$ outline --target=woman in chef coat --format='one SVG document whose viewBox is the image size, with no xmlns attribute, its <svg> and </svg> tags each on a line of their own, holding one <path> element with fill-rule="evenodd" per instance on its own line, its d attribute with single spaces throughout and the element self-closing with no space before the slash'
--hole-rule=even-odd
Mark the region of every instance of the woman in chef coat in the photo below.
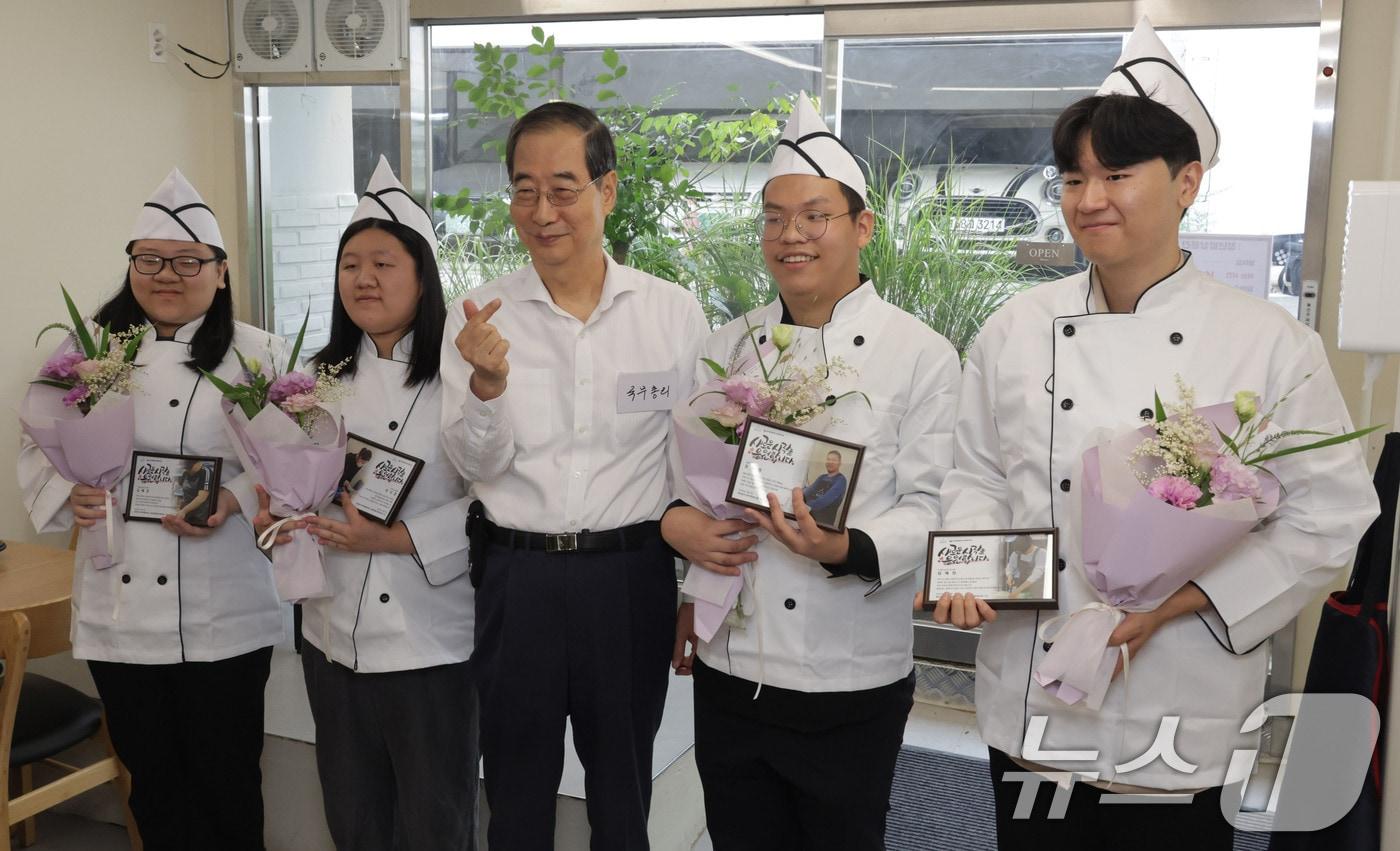
<svg viewBox="0 0 1400 851">
<path fill-rule="evenodd" d="M 303 602 L 304 673 L 317 730 L 317 757 L 328 824 L 339 851 L 463 849 L 473 847 L 478 751 L 474 685 L 467 662 L 473 650 L 474 597 L 467 573 L 466 484 L 441 452 L 439 359 L 446 309 L 435 258 L 436 241 L 430 216 L 405 192 L 383 157 L 340 242 L 330 340 L 315 359 L 321 366 L 347 361 L 342 374 L 354 391 L 342 404 L 347 431 L 424 463 L 390 526 L 360 514 L 350 500 L 373 490 L 373 484 L 342 494 L 342 507 L 330 506 L 310 522 L 310 531 L 324 546 L 328 596 Z"/>
<path fill-rule="evenodd" d="M 263 847 L 260 758 L 263 742 L 263 696 L 273 645 L 281 639 L 283 619 L 268 560 L 257 550 L 248 522 L 258 508 L 254 489 L 225 434 L 220 392 L 200 374 L 204 368 L 233 383 L 241 373 L 233 347 L 252 357 L 284 356 L 281 340 L 234 320 L 225 249 L 215 217 L 178 170 L 174 170 L 143 207 L 128 247 L 129 267 L 123 287 L 93 317 L 116 331 L 151 323 L 135 359 L 135 450 L 222 458 L 221 485 L 206 525 L 194 526 L 173 513 L 159 523 L 126 521 L 124 559 L 104 571 L 81 566 L 74 583 L 72 635 L 73 656 L 87 661 L 105 709 L 116 752 L 133 775 L 130 806 L 147 849 L 254 849 Z M 40 533 L 93 524 L 104 515 L 102 491 L 63 481 L 26 437 L 18 461 L 19 478 L 33 523 Z M 115 504 L 125 505 L 125 478 Z"/>
<path fill-rule="evenodd" d="M 799 487 L 793 490 L 796 527 L 776 511 L 748 514 L 770 534 L 760 542 L 752 534 L 733 541 L 723 535 L 751 530 L 742 521 L 718 521 L 687 505 L 673 505 L 661 520 L 664 538 L 691 562 L 690 571 L 745 572 L 740 601 L 748 619 L 727 622 L 708 640 L 695 642 L 692 603 L 679 611 L 674 665 L 694 674 L 696 762 L 704 790 L 707 824 L 716 849 L 882 849 L 892 778 L 913 693 L 911 601 L 929 530 L 938 526 L 938 488 L 950 465 L 959 363 L 952 345 L 917 318 L 886 302 L 859 272 L 859 255 L 876 223 L 864 200 L 866 181 L 854 156 L 830 133 L 805 95 L 800 97 L 773 158 L 758 229 L 766 264 L 781 297 L 718 330 L 703 344 L 702 355 L 721 364 L 772 336 L 778 324 L 792 326 L 794 341 L 784 352 L 800 367 L 817 372 L 836 361 L 827 383 L 835 403 L 823 433 L 865 447 L 857 486 L 843 497 L 850 503 L 844 532 L 819 529 Z M 709 369 L 696 360 L 696 382 L 705 383 Z M 837 474 L 841 458 L 829 458 L 828 474 Z"/>
<path fill-rule="evenodd" d="M 1065 704 L 1032 678 L 1050 647 L 1039 630 L 1049 617 L 1067 615 L 1099 600 L 1083 574 L 1078 515 L 1082 455 L 1101 428 L 1115 433 L 1152 419 L 1154 390 L 1172 399 L 1177 375 L 1195 391 L 1197 407 L 1232 401 L 1238 391 L 1258 392 L 1264 410 L 1297 387 L 1274 419 L 1279 427 L 1349 431 L 1348 416 L 1318 335 L 1277 308 L 1207 276 L 1178 245 L 1178 227 L 1219 147 L 1215 125 L 1164 46 L 1144 20 L 1128 41 L 1120 61 L 1098 94 L 1069 106 L 1055 125 L 1053 150 L 1065 181 L 1062 208 L 1074 239 L 1093 264 L 1087 272 L 1036 287 L 1014 298 L 989 319 L 967 357 L 958 416 L 956 466 L 943 485 L 946 529 L 1060 527 L 1058 612 L 991 611 L 983 601 L 959 596 L 937 600 L 934 619 L 970 628 L 987 621 L 977 652 L 977 715 L 990 754 L 1001 848 L 1103 847 L 1120 841 L 1139 848 L 1231 848 L 1233 828 L 1221 813 L 1221 793 L 1233 750 L 1257 748 L 1256 737 L 1241 734 L 1248 716 L 1263 702 L 1269 639 L 1334 579 L 1378 509 L 1358 442 L 1271 461 L 1283 495 L 1271 518 L 1153 611 L 1126 613 L 1108 640 L 1133 658 L 1117 674 L 1099 711 Z M 1022 787 L 1054 772 L 1078 772 L 1066 809 L 1055 783 L 1041 782 L 1028 815 L 1017 804 Z M 1192 793 L 1173 803 L 1113 800 L 1118 793 Z"/>
</svg>

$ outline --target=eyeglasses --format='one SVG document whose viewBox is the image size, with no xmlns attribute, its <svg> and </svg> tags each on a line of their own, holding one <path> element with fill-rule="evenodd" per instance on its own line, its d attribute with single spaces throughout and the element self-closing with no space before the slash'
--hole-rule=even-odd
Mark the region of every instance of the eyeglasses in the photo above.
<svg viewBox="0 0 1400 851">
<path fill-rule="evenodd" d="M 607 173 L 603 173 L 578 189 L 566 188 L 557 188 L 546 191 L 543 195 L 552 207 L 567 207 L 576 204 L 581 193 L 601 179 Z M 522 207 L 534 207 L 538 205 L 541 194 L 538 190 L 531 188 L 517 188 L 513 187 L 510 192 L 512 205 Z"/>
<path fill-rule="evenodd" d="M 153 276 L 159 273 L 168 262 L 174 272 L 180 277 L 193 277 L 199 274 L 205 264 L 218 261 L 219 258 L 215 257 L 205 259 L 191 256 L 181 256 L 168 258 L 152 254 L 142 254 L 138 255 L 129 255 L 130 260 L 137 271 L 144 275 Z"/>
<path fill-rule="evenodd" d="M 827 214 L 817 210 L 806 210 L 798 213 L 790 219 L 773 212 L 765 213 L 756 220 L 756 230 L 763 241 L 772 241 L 778 239 L 786 231 L 789 221 L 793 222 L 798 233 L 806 239 L 815 240 L 821 238 L 826 232 L 831 220 L 851 215 L 857 211 L 851 210 L 841 214 Z"/>
</svg>

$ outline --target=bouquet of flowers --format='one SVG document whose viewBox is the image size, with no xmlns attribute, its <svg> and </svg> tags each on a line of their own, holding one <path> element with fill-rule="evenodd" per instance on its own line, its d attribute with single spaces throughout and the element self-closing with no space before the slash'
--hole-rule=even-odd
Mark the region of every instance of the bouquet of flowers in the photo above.
<svg viewBox="0 0 1400 851">
<path fill-rule="evenodd" d="M 336 492 L 343 466 L 347 435 L 342 419 L 334 409 L 347 392 L 338 375 L 344 364 L 319 367 L 314 375 L 296 370 L 306 328 L 305 319 L 283 372 L 267 375 L 264 363 L 234 350 L 243 368 L 242 382 L 233 385 L 206 371 L 204 376 L 225 395 L 225 424 L 241 463 L 268 492 L 273 514 L 284 518 L 267 530 L 259 540 L 260 547 L 270 547 L 282 525 L 313 515 L 328 503 Z M 284 600 L 294 601 L 327 595 L 320 544 L 304 529 L 296 529 L 289 543 L 272 549 L 274 575 L 279 595 Z"/>
<path fill-rule="evenodd" d="M 678 403 L 671 413 L 684 477 L 700 503 L 697 507 L 719 520 L 743 517 L 743 509 L 726 501 L 729 479 L 749 416 L 760 417 L 788 425 L 812 427 L 837 402 L 860 391 L 831 395 L 828 378 L 852 372 L 839 358 L 828 362 L 817 352 L 806 352 L 797 327 L 778 323 L 760 344 L 758 328 L 749 327 L 725 366 L 707 357 L 701 360 L 714 376 L 692 399 Z M 701 570 L 689 570 L 682 591 L 695 598 L 695 630 L 700 639 L 709 641 L 727 618 L 736 626 L 742 626 L 752 608 L 739 599 L 745 579 Z M 820 365 L 810 369 L 801 364 L 820 359 Z M 820 335 L 805 335 L 815 345 Z"/>
<path fill-rule="evenodd" d="M 24 430 L 63 479 L 107 491 L 106 518 L 80 532 L 80 549 L 86 563 L 100 570 L 121 562 L 125 553 L 122 520 L 111 491 L 127 469 L 134 443 L 134 406 L 130 395 L 134 387 L 134 359 L 149 325 L 114 334 L 107 325 L 91 331 L 67 291 L 61 287 L 71 323 L 52 323 L 41 330 L 35 344 L 52 328 L 68 331 L 68 340 L 47 360 L 21 402 L 20 421 Z"/>
<path fill-rule="evenodd" d="M 1108 639 L 1127 611 L 1151 611 L 1218 560 L 1277 507 L 1281 486 L 1265 464 L 1275 459 L 1357 439 L 1380 427 L 1334 435 L 1311 429 L 1281 429 L 1273 424 L 1274 415 L 1296 387 L 1261 414 L 1258 393 L 1239 391 L 1233 402 L 1196 409 L 1194 391 L 1178 378 L 1178 403 L 1167 407 L 1156 397 L 1153 423 L 1113 436 L 1103 436 L 1083 455 L 1081 546 L 1085 576 L 1102 600 L 1042 625 L 1041 638 L 1054 643 L 1034 674 L 1037 682 L 1069 705 L 1081 702 L 1094 711 L 1101 706 L 1120 655 L 1127 666 L 1127 647 L 1108 647 Z M 1283 446 L 1290 439 L 1306 436 L 1322 438 L 1300 445 Z"/>
</svg>

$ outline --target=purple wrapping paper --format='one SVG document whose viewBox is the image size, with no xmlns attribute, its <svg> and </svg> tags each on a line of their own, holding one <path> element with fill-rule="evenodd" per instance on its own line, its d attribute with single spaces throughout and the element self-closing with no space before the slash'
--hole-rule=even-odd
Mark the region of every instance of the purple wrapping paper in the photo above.
<svg viewBox="0 0 1400 851">
<path fill-rule="evenodd" d="M 231 441 L 244 466 L 269 493 L 272 515 L 290 517 L 318 512 L 334 496 L 344 465 L 347 431 L 339 414 L 320 418 L 312 436 L 308 436 L 290 416 L 269 404 L 250 421 L 238 406 L 225 401 L 225 422 Z M 279 598 L 292 602 L 330 595 L 326 587 L 321 547 L 306 529 L 292 530 L 290 543 L 272 547 L 273 572 Z"/>
<path fill-rule="evenodd" d="M 31 383 L 21 404 L 20 425 L 40 449 L 59 475 L 67 481 L 111 491 L 128 469 L 134 444 L 134 405 L 130 395 L 106 394 L 85 417 L 77 407 L 66 407 L 62 402 L 65 390 Z M 109 499 L 106 517 L 93 526 L 80 529 L 80 552 L 86 554 L 84 565 L 103 570 L 124 560 L 124 523 L 114 499 Z"/>
<path fill-rule="evenodd" d="M 1049 623 L 1043 639 L 1054 642 L 1034 674 L 1036 681 L 1067 704 L 1083 703 L 1095 711 L 1102 705 L 1121 651 L 1106 642 L 1126 612 L 1150 611 L 1218 561 L 1278 505 L 1279 485 L 1270 475 L 1259 475 L 1262 495 L 1258 500 L 1226 501 L 1191 510 L 1177 508 L 1149 495 L 1135 477 L 1128 456 L 1144 439 L 1155 434 L 1149 425 L 1098 442 L 1083 454 L 1081 548 L 1084 576 L 1103 602 L 1091 604 Z M 1225 403 L 1196 410 L 1228 435 L 1239 426 L 1231 405 Z"/>
</svg>

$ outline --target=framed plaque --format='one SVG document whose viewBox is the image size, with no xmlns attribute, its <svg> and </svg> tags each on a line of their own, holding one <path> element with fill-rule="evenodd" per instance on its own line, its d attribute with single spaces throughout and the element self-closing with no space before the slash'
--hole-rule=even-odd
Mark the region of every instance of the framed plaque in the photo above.
<svg viewBox="0 0 1400 851">
<path fill-rule="evenodd" d="M 727 502 L 768 512 L 767 493 L 775 493 L 786 516 L 796 520 L 792 508 L 792 490 L 800 487 L 817 526 L 837 532 L 843 532 L 865 447 L 754 417 L 748 417 L 726 495 Z"/>
<path fill-rule="evenodd" d="M 172 454 L 138 451 L 133 453 L 130 474 L 130 481 L 124 515 L 127 520 L 158 522 L 165 516 L 174 515 L 195 526 L 206 526 L 210 516 L 217 508 L 222 459 L 217 457 Z"/>
<path fill-rule="evenodd" d="M 936 531 L 929 534 L 923 608 L 931 611 L 943 593 L 970 593 L 986 600 L 993 609 L 1054 609 L 1058 607 L 1058 528 L 979 531 Z"/>
<path fill-rule="evenodd" d="M 345 464 L 339 488 L 332 501 L 340 506 L 348 489 L 354 506 L 360 513 L 385 525 L 392 525 L 408 494 L 424 464 L 422 460 L 349 432 L 347 436 Z"/>
</svg>

